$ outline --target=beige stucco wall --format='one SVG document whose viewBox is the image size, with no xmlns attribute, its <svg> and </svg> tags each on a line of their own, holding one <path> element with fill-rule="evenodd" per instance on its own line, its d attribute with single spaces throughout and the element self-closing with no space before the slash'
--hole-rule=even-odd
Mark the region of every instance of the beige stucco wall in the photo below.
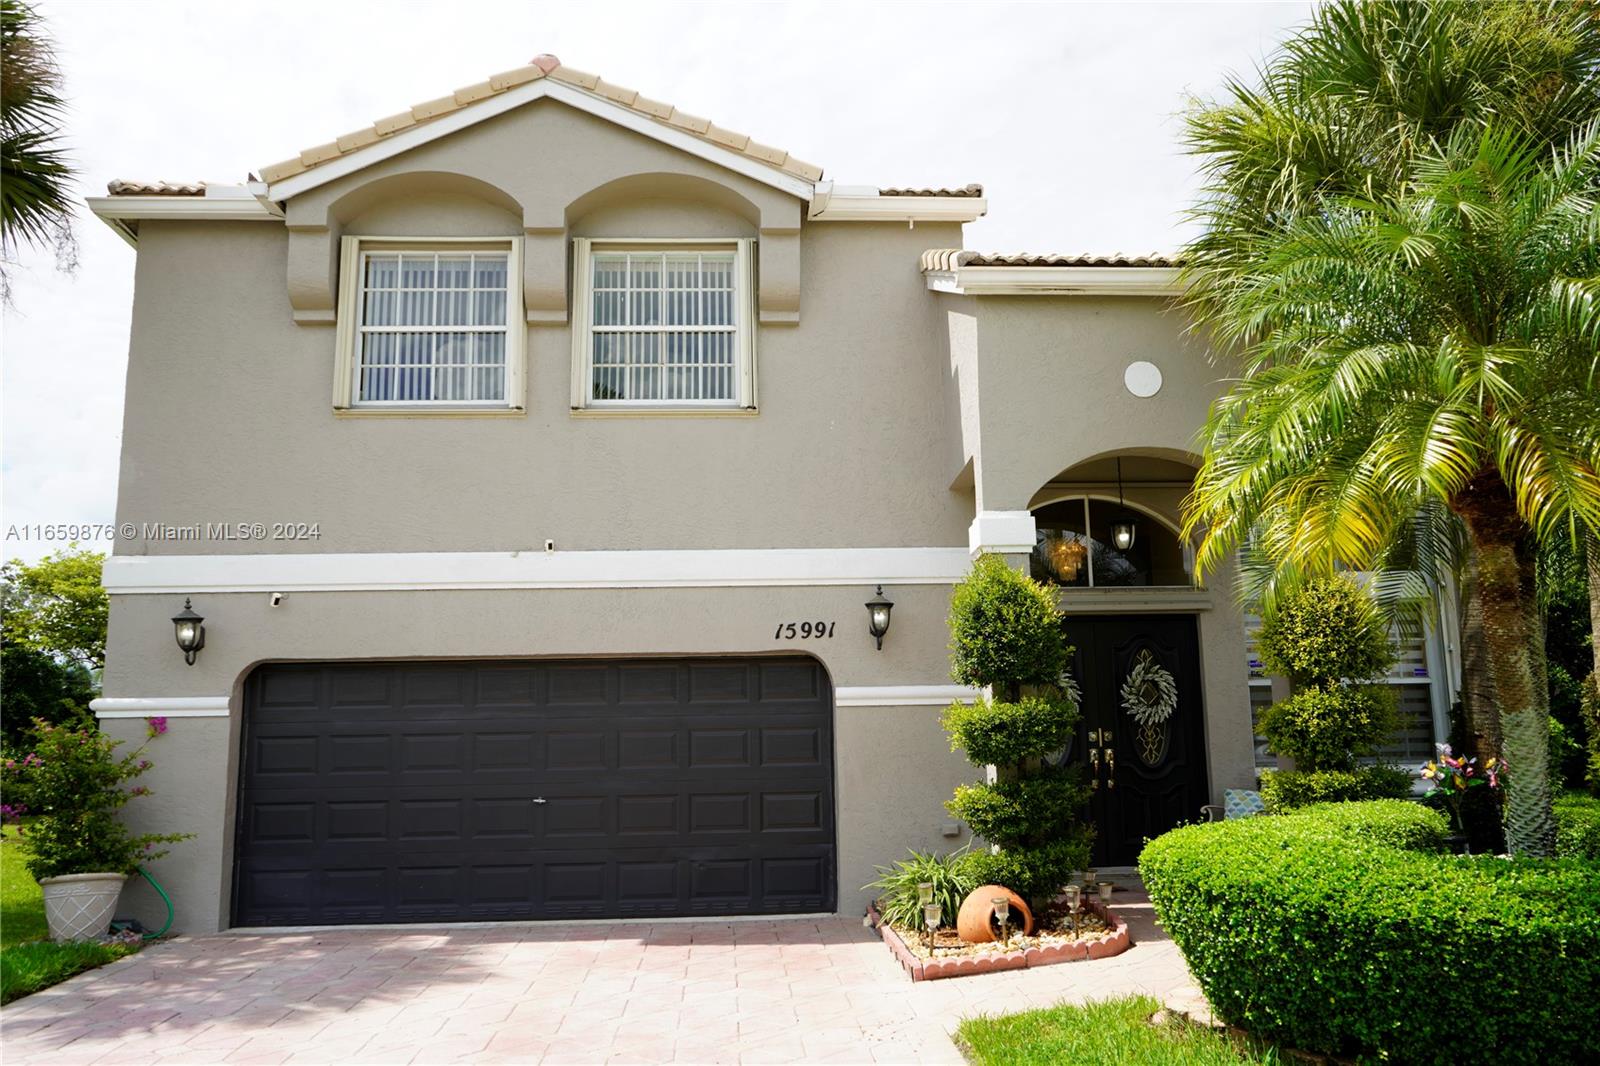
<svg viewBox="0 0 1600 1066">
<path fill-rule="evenodd" d="M 153 829 L 196 833 L 154 869 L 175 899 L 181 930 L 206 933 L 227 926 L 244 677 L 263 661 L 302 660 L 812 653 L 826 666 L 834 686 L 938 684 L 949 682 L 944 629 L 950 589 L 944 586 L 888 587 L 897 607 L 881 653 L 866 631 L 865 587 L 293 593 L 274 609 L 267 594 L 208 594 L 196 604 L 206 615 L 207 644 L 193 667 L 186 666 L 172 639 L 170 596 L 114 596 L 105 690 L 118 696 L 231 696 L 228 718 L 171 718 L 169 733 L 148 748 L 155 767 L 143 780 L 156 794 L 129 807 L 130 821 Z M 851 706 L 834 712 L 839 906 L 843 912 L 858 912 L 873 867 L 903 854 L 905 847 L 949 849 L 966 839 L 943 837 L 943 802 L 974 770 L 949 749 L 936 706 Z M 838 621 L 833 639 L 775 642 L 776 622 L 796 619 Z M 156 898 L 136 885 L 128 890 L 129 910 L 145 920 L 159 917 Z M 115 736 L 143 738 L 143 719 L 107 719 L 102 725 Z"/>
<path fill-rule="evenodd" d="M 972 328 L 960 320 L 972 316 L 977 334 L 981 455 L 978 467 L 978 501 L 982 510 L 1024 510 L 1039 488 L 1062 470 L 1092 457 L 1116 452 L 1149 454 L 1173 458 L 1193 455 L 1196 436 L 1227 372 L 1208 360 L 1205 348 L 1187 332 L 1187 320 L 1161 300 L 1137 297 L 940 297 L 951 332 Z M 1124 389 L 1123 373 L 1129 363 L 1140 360 L 1155 363 L 1163 373 L 1164 385 L 1154 398 L 1140 399 Z"/>
<path fill-rule="evenodd" d="M 946 425 L 935 335 L 914 263 L 927 234 L 891 224 L 808 228 L 804 287 L 809 314 L 798 325 L 758 331 L 759 413 L 750 417 L 583 417 L 570 413 L 570 332 L 564 327 L 529 327 L 527 413 L 521 417 L 412 419 L 337 417 L 331 408 L 334 331 L 292 323 L 282 281 L 285 239 L 281 229 L 257 224 L 146 223 L 141 229 L 118 504 L 118 522 L 296 521 L 320 523 L 321 539 L 301 542 L 117 542 L 116 553 L 516 550 L 554 539 L 561 549 L 888 546 L 964 545 L 971 504 L 945 489 L 951 478 L 944 448 L 928 446 L 959 430 Z"/>
</svg>

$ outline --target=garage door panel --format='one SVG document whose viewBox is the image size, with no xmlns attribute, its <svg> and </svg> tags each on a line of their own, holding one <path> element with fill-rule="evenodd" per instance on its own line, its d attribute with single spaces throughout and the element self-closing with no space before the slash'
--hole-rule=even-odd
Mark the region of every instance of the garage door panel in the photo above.
<svg viewBox="0 0 1600 1066">
<path fill-rule="evenodd" d="M 236 872 L 235 923 L 252 925 L 809 912 L 832 910 L 834 850 L 831 695 L 820 667 L 808 660 L 653 660 L 625 663 L 290 664 L 263 668 L 248 685 Z"/>
</svg>

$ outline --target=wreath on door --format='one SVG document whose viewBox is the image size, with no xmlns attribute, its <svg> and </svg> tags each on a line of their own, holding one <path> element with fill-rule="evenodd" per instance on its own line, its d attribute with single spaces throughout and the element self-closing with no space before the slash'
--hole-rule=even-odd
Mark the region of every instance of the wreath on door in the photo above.
<svg viewBox="0 0 1600 1066">
<path fill-rule="evenodd" d="M 1139 652 L 1121 688 L 1122 706 L 1138 725 L 1135 734 L 1138 753 L 1142 761 L 1152 768 L 1158 766 L 1166 753 L 1168 742 L 1168 722 L 1177 706 L 1176 682 L 1171 672 L 1164 668 L 1148 648 Z"/>
<path fill-rule="evenodd" d="M 1166 722 L 1175 711 L 1177 703 L 1176 683 L 1172 674 L 1162 666 L 1150 650 L 1144 649 L 1139 652 L 1120 690 L 1123 708 L 1142 727 L 1156 726 Z"/>
</svg>

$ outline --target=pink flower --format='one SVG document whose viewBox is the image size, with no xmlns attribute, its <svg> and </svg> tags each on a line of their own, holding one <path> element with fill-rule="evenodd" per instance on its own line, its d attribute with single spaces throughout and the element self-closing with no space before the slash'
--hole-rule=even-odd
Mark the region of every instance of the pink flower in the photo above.
<svg viewBox="0 0 1600 1066">
<path fill-rule="evenodd" d="M 155 716 L 147 718 L 147 735 L 152 738 L 164 734 L 168 731 L 168 719 L 164 716 Z"/>
</svg>

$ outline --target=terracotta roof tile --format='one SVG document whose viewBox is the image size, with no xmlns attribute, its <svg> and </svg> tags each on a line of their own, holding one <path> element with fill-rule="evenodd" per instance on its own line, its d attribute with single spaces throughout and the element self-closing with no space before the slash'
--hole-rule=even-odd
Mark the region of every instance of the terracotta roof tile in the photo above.
<svg viewBox="0 0 1600 1066">
<path fill-rule="evenodd" d="M 882 188 L 878 190 L 880 196 L 931 197 L 964 198 L 981 198 L 983 194 L 983 185 L 974 183 L 960 188 Z"/>
<path fill-rule="evenodd" d="M 479 83 L 456 90 L 452 97 L 458 105 L 464 106 L 496 94 L 499 90 L 494 87 L 492 81 L 486 80 Z"/>
<path fill-rule="evenodd" d="M 957 249 L 931 249 L 921 255 L 921 271 L 950 271 L 962 266 L 981 267 L 989 266 L 1062 267 L 1129 267 L 1172 268 L 1182 266 L 1181 258 L 1155 253 L 1147 255 L 1129 256 L 1118 253 L 1107 255 L 1083 254 L 996 254 Z"/>
<path fill-rule="evenodd" d="M 485 81 L 461 88 L 452 94 L 419 104 L 406 111 L 377 121 L 372 126 L 346 134 L 329 143 L 304 151 L 299 156 L 261 168 L 261 179 L 271 183 L 302 173 L 337 157 L 357 150 L 412 126 L 426 122 L 545 76 L 626 107 L 651 119 L 682 130 L 810 182 L 821 180 L 822 168 L 791 156 L 784 150 L 753 141 L 747 135 L 724 129 L 707 120 L 640 94 L 635 90 L 607 82 L 593 74 L 563 65 L 555 56 L 539 55 L 528 65 L 492 75 Z M 882 190 L 881 195 L 980 196 L 982 188 L 969 185 L 966 190 Z"/>
<path fill-rule="evenodd" d="M 118 179 L 107 183 L 108 194 L 112 196 L 177 196 L 200 197 L 205 195 L 205 182 L 192 182 L 186 183 L 159 181 L 150 182 Z"/>
<path fill-rule="evenodd" d="M 558 64 L 548 72 L 550 77 L 589 91 L 595 91 L 600 79 L 597 75 L 562 65 Z"/>
<path fill-rule="evenodd" d="M 380 139 L 380 134 L 372 127 L 367 127 L 338 137 L 335 142 L 343 152 L 353 151 L 368 144 L 373 143 Z"/>
<path fill-rule="evenodd" d="M 340 144 L 336 140 L 304 150 L 300 155 L 300 160 L 305 166 L 310 167 L 337 157 L 343 154 Z"/>
<path fill-rule="evenodd" d="M 535 64 L 529 64 L 522 67 L 492 75 L 489 80 L 490 85 L 497 91 L 502 91 L 544 77 L 546 72 Z"/>
</svg>

